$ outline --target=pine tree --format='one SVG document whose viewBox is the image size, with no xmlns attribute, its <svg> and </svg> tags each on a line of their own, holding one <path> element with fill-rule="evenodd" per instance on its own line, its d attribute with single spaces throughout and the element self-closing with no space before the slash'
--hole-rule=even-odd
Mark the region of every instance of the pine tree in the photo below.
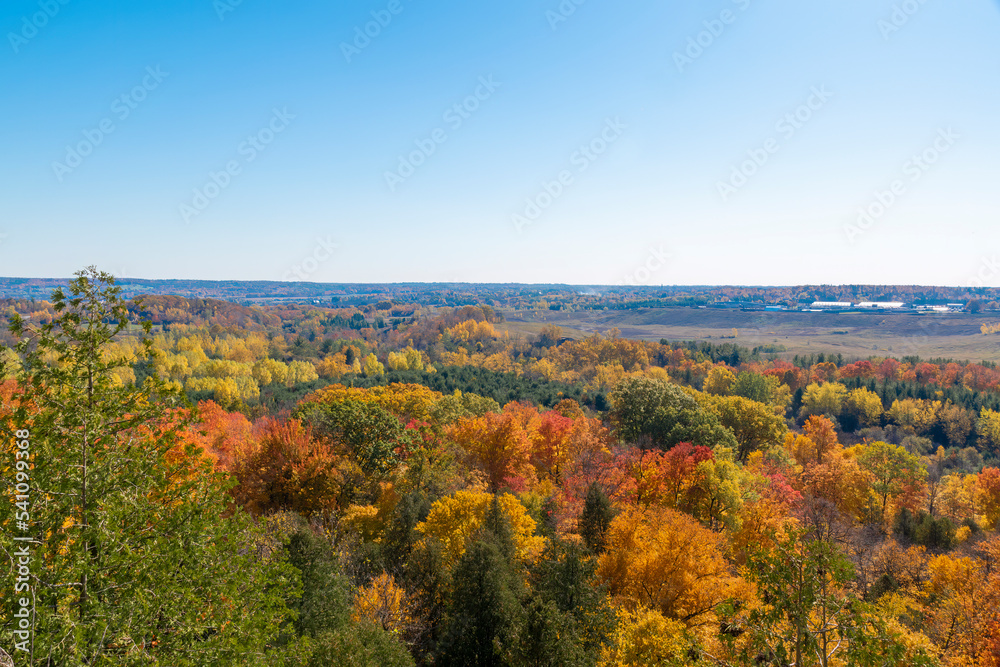
<svg viewBox="0 0 1000 667">
<path fill-rule="evenodd" d="M 614 515 L 610 501 L 597 484 L 593 482 L 589 488 L 582 513 L 579 522 L 579 532 L 586 545 L 594 554 L 601 554 L 605 548 L 607 532 Z"/>
<path fill-rule="evenodd" d="M 267 664 L 266 648 L 288 613 L 284 596 L 295 596 L 299 585 L 294 570 L 283 561 L 283 549 L 238 511 L 226 519 L 229 504 L 225 486 L 198 449 L 185 440 L 181 398 L 153 377 L 139 387 L 122 382 L 116 372 L 132 363 L 106 355 L 107 344 L 117 337 L 136 333 L 113 277 L 90 268 L 70 283 L 68 295 L 60 289 L 52 294 L 56 318 L 38 327 L 12 316 L 11 326 L 23 364 L 18 377 L 19 389 L 10 418 L 0 425 L 5 450 L 9 450 L 13 429 L 30 431 L 30 525 L 33 644 L 25 664 L 70 666 L 167 664 L 179 666 Z M 2 503 L 0 521 L 11 529 L 12 503 Z M 148 322 L 139 335 L 147 358 L 151 353 Z M 4 530 L 3 548 L 12 554 L 11 530 Z M 4 451 L 4 460 L 14 460 L 13 451 Z M 7 582 L 2 591 L 13 591 L 13 582 Z"/>
<path fill-rule="evenodd" d="M 521 629 L 524 613 L 521 603 L 523 584 L 514 561 L 515 550 L 513 533 L 495 495 L 478 538 L 462 556 L 455 568 L 444 636 L 441 643 L 437 663 L 445 666 L 494 667 L 510 664 L 512 652 Z"/>
</svg>

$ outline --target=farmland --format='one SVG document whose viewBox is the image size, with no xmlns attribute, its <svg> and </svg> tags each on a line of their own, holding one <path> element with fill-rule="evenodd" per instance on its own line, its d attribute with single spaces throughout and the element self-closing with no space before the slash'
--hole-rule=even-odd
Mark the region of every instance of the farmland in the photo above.
<svg viewBox="0 0 1000 667">
<path fill-rule="evenodd" d="M 995 315 L 959 313 L 933 314 L 870 312 L 855 313 L 775 312 L 688 308 L 664 308 L 660 309 L 588 311 L 575 312 L 522 310 L 504 313 L 508 331 L 536 335 L 544 325 L 556 325 L 562 328 L 566 337 L 579 338 L 596 333 L 604 334 L 616 327 L 624 338 L 647 340 L 690 340 L 720 342 L 728 340 L 750 348 L 771 344 L 786 347 L 781 357 L 822 352 L 862 358 L 870 356 L 919 356 L 926 359 L 935 358 L 1000 361 L 1000 336 L 983 336 L 980 330 L 981 324 L 997 320 Z M 732 339 L 734 328 L 737 337 Z"/>
</svg>

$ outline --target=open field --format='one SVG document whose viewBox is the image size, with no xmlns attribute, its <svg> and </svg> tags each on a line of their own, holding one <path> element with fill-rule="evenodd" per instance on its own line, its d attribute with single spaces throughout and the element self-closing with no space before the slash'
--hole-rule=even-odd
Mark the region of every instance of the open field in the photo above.
<svg viewBox="0 0 1000 667">
<path fill-rule="evenodd" d="M 577 338 L 618 328 L 623 337 L 650 340 L 693 340 L 719 343 L 732 342 L 750 348 L 767 344 L 783 345 L 788 349 L 779 356 L 790 358 L 796 354 L 831 353 L 852 357 L 919 355 L 923 359 L 942 358 L 1000 361 L 1000 335 L 984 336 L 979 329 L 982 323 L 996 323 L 996 315 L 974 315 L 963 313 L 853 313 L 771 312 L 686 308 L 586 311 L 573 312 L 551 311 L 515 311 L 504 313 L 507 319 L 504 326 L 513 333 L 537 334 L 543 326 L 553 324 L 562 327 L 565 336 Z M 733 329 L 737 329 L 737 338 L 732 339 Z"/>
</svg>

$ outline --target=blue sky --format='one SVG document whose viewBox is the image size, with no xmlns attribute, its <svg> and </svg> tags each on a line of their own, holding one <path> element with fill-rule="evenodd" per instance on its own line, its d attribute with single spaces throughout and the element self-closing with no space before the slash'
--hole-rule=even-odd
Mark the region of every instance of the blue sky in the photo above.
<svg viewBox="0 0 1000 667">
<path fill-rule="evenodd" d="M 127 277 L 364 282 L 428 281 L 692 284 L 891 283 L 1000 285 L 1000 186 L 1000 4 L 994 0 L 716 0 L 692 3 L 589 0 L 377 0 L 354 2 L 247 0 L 32 0 L 6 0 L 0 7 L 0 141 L 0 276 L 64 277 L 89 264 Z"/>
</svg>

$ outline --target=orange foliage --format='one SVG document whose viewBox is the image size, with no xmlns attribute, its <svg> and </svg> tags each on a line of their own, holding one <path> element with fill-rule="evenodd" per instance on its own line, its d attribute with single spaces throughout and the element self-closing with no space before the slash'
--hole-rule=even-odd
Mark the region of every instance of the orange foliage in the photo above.
<svg viewBox="0 0 1000 667">
<path fill-rule="evenodd" d="M 520 415 L 513 411 L 506 411 L 502 414 L 488 413 L 478 418 L 463 418 L 449 428 L 449 435 L 469 454 L 473 464 L 485 475 L 487 485 L 493 493 L 505 488 L 523 492 L 535 479 L 535 471 L 531 461 L 531 440 Z"/>
<path fill-rule="evenodd" d="M 294 419 L 283 422 L 267 418 L 256 424 L 253 440 L 242 444 L 233 454 L 233 473 L 239 483 L 233 490 L 234 497 L 249 511 L 259 514 L 282 510 L 296 511 L 304 515 L 323 514 L 338 506 L 345 485 L 344 475 L 338 467 L 339 458 L 328 443 L 313 440 L 310 430 Z"/>
<path fill-rule="evenodd" d="M 610 593 L 626 603 L 658 610 L 668 618 L 677 620 L 690 627 L 713 623 L 714 609 L 729 597 L 736 583 L 723 556 L 722 536 L 703 527 L 691 517 L 667 508 L 640 508 L 629 507 L 612 521 L 608 534 L 608 549 L 599 559 L 598 574 L 608 587 Z"/>
<path fill-rule="evenodd" d="M 233 462 L 233 453 L 252 440 L 252 425 L 242 413 L 226 411 L 213 401 L 203 401 L 198 404 L 199 425 L 201 429 L 192 436 L 197 445 L 201 446 L 209 457 L 215 461 L 217 468 L 230 470 Z"/>
</svg>

